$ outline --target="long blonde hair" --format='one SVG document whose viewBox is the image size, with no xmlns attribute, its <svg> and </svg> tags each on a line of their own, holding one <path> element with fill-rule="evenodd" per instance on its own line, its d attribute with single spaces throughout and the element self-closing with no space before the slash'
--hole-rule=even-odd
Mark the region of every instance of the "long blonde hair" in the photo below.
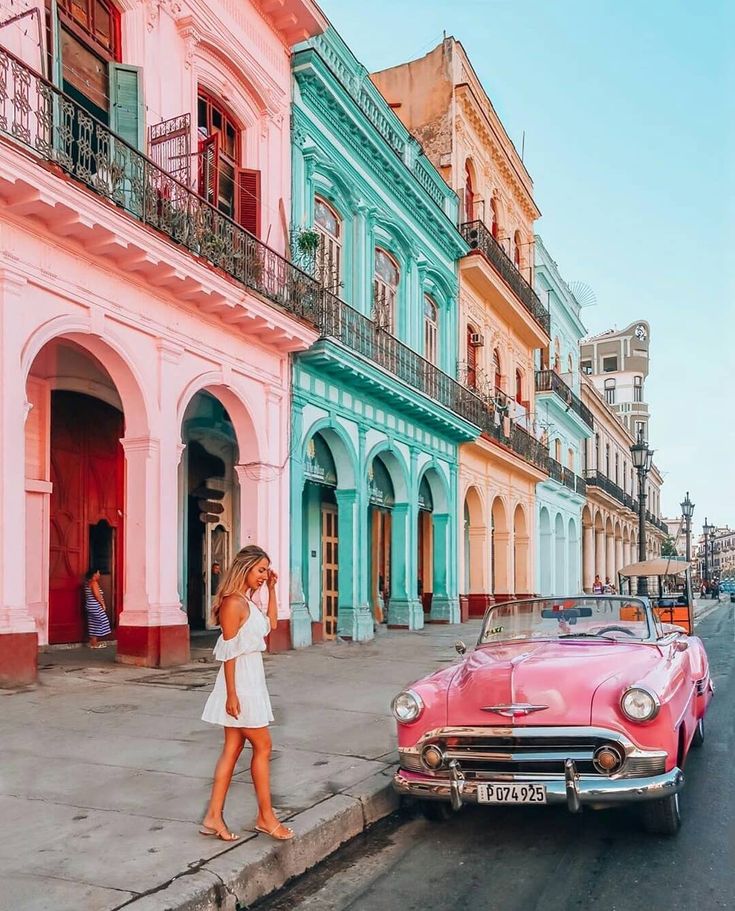
<svg viewBox="0 0 735 911">
<path fill-rule="evenodd" d="M 221 606 L 224 599 L 234 594 L 238 594 L 246 596 L 253 592 L 247 585 L 247 577 L 251 571 L 261 560 L 266 559 L 270 565 L 270 557 L 262 548 L 256 545 L 248 545 L 239 551 L 223 577 L 212 604 L 213 618 L 215 623 L 219 623 L 219 615 Z"/>
</svg>

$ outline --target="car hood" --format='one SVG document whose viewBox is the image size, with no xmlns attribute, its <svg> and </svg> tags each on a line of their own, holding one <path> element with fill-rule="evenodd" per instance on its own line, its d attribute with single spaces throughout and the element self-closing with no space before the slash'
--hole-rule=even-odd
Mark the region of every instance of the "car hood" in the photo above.
<svg viewBox="0 0 735 911">
<path fill-rule="evenodd" d="M 587 725 L 593 723 L 592 704 L 595 691 L 609 678 L 618 675 L 621 681 L 620 693 L 626 685 L 644 677 L 661 658 L 656 648 L 636 643 L 571 640 L 534 642 L 528 640 L 477 648 L 466 659 L 450 685 L 448 696 L 448 723 L 452 726 L 479 725 Z M 529 714 L 510 717 L 488 709 L 492 707 L 523 704 L 541 708 Z"/>
</svg>

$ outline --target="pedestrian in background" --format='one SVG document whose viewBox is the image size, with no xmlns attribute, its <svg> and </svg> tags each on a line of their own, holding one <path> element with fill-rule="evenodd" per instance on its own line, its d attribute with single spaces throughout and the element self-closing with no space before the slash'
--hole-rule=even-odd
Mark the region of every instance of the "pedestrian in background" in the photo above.
<svg viewBox="0 0 735 911">
<path fill-rule="evenodd" d="M 594 580 L 592 588 L 592 594 L 603 594 L 603 585 L 601 580 L 599 574 L 596 574 Z"/>
<path fill-rule="evenodd" d="M 228 829 L 223 816 L 224 804 L 237 761 L 247 740 L 252 746 L 251 774 L 259 807 L 254 829 L 277 840 L 289 840 L 295 833 L 276 818 L 272 805 L 269 775 L 271 740 L 268 727 L 273 718 L 261 653 L 266 649 L 265 636 L 277 625 L 276 574 L 270 567 L 270 559 L 263 549 L 255 545 L 249 545 L 240 551 L 223 577 L 213 603 L 213 617 L 223 631 L 214 648 L 214 657 L 222 663 L 213 689 L 204 708 L 202 720 L 224 727 L 224 746 L 215 770 L 210 802 L 200 830 L 202 835 L 215 836 L 224 841 L 235 841 L 240 837 Z M 268 591 L 267 614 L 263 612 L 252 596 L 265 585 Z"/>
<path fill-rule="evenodd" d="M 106 642 L 98 642 L 99 638 L 110 635 L 111 628 L 105 605 L 104 598 L 99 582 L 101 573 L 96 569 L 91 569 L 86 573 L 83 586 L 84 596 L 84 604 L 87 620 L 87 625 L 90 647 L 96 649 L 106 647 Z"/>
</svg>

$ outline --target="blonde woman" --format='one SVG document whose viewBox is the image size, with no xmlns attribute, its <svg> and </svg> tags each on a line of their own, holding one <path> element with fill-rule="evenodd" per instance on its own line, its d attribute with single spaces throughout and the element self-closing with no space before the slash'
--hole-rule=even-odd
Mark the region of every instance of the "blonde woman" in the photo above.
<svg viewBox="0 0 735 911">
<path fill-rule="evenodd" d="M 249 545 L 241 550 L 222 579 L 213 603 L 214 618 L 221 625 L 222 633 L 215 646 L 214 657 L 222 663 L 213 689 L 204 708 L 202 720 L 224 727 L 224 746 L 215 770 L 210 802 L 200 830 L 201 834 L 216 837 L 225 841 L 235 841 L 240 837 L 229 830 L 223 818 L 224 804 L 236 763 L 247 739 L 252 747 L 251 773 L 258 805 L 255 830 L 278 840 L 289 840 L 295 833 L 277 820 L 272 807 L 269 776 L 271 742 L 268 726 L 273 719 L 261 654 L 265 649 L 265 636 L 277 624 L 276 573 L 270 569 L 270 559 L 263 549 L 255 545 Z M 265 584 L 268 590 L 267 616 L 253 600 L 253 595 Z"/>
</svg>

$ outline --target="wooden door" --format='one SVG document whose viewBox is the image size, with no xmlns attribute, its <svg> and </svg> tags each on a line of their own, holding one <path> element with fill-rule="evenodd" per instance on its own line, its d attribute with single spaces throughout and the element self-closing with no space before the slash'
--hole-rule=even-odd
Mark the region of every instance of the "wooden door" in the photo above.
<svg viewBox="0 0 735 911">
<path fill-rule="evenodd" d="M 334 639 L 337 634 L 338 606 L 338 509 L 330 504 L 322 504 L 321 511 L 322 581 L 322 616 L 324 627 L 324 636 L 328 639 Z"/>
<path fill-rule="evenodd" d="M 85 636 L 85 617 L 82 604 L 82 582 L 92 556 L 106 565 L 99 565 L 111 620 L 113 627 L 122 606 L 122 555 L 124 495 L 124 457 L 119 440 L 123 434 L 123 416 L 118 410 L 95 398 L 71 392 L 53 392 L 52 397 L 51 420 L 51 476 L 49 614 L 49 643 L 81 642 Z"/>
</svg>

